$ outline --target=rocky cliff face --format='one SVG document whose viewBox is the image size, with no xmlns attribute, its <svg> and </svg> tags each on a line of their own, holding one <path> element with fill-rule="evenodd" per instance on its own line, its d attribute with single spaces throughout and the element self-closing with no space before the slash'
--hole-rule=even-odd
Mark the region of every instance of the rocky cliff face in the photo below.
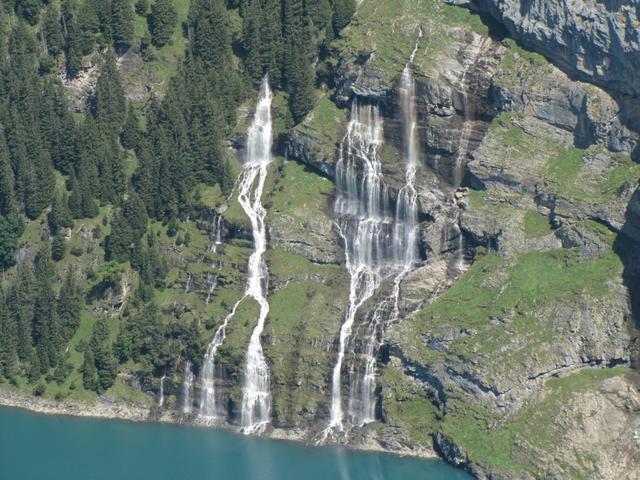
<svg viewBox="0 0 640 480">
<path fill-rule="evenodd" d="M 388 326 L 377 360 L 377 422 L 350 431 L 350 443 L 416 453 L 433 447 L 451 463 L 470 469 L 480 478 L 634 478 L 640 473 L 638 373 L 632 367 L 636 356 L 640 226 L 639 165 L 631 160 L 639 141 L 630 98 L 640 93 L 637 1 L 552 1 L 363 0 L 353 22 L 335 44 L 331 89 L 284 141 L 269 176 L 263 201 L 268 211 L 269 314 L 262 342 L 272 376 L 273 426 L 297 438 L 313 441 L 329 415 L 331 370 L 348 299 L 348 278 L 342 245 L 333 218 L 336 164 L 353 97 L 380 105 L 383 117 L 382 169 L 392 204 L 405 182 L 403 128 L 399 100 L 399 78 L 417 42 L 418 46 L 412 68 L 416 86 L 417 134 L 420 146 L 416 177 L 420 230 L 420 264 L 401 281 L 398 322 Z M 180 227 L 192 237 L 189 245 L 159 239 L 171 270 L 159 307 L 187 322 L 200 321 L 203 347 L 243 291 L 251 239 L 245 217 L 236 201 L 226 202 L 216 192 L 202 191 L 203 209 Z M 226 422 L 236 423 L 245 351 L 258 307 L 247 301 L 235 316 L 219 354 L 216 386 L 229 413 Z M 196 421 L 199 381 L 191 394 L 191 414 L 183 415 L 182 367 L 166 375 L 166 405 L 183 421 Z M 361 348 L 367 313 L 393 288 L 387 280 L 357 316 L 350 353 Z M 157 378 L 141 385 L 145 392 L 158 392 Z M 222 229 L 218 245 L 216 224 Z"/>
<path fill-rule="evenodd" d="M 636 341 L 629 287 L 637 268 L 628 251 L 637 241 L 637 179 L 640 168 L 629 156 L 637 147 L 638 135 L 620 112 L 619 95 L 634 94 L 630 63 L 620 70 L 613 64 L 638 54 L 633 42 L 636 19 L 625 20 L 635 7 L 624 3 L 583 5 L 580 15 L 562 9 L 562 2 L 501 3 L 490 12 L 532 19 L 510 29 L 518 41 L 526 28 L 543 46 L 522 41 L 554 61 L 556 65 L 486 27 L 477 16 L 449 6 L 406 1 L 393 14 L 381 12 L 390 6 L 362 3 L 356 24 L 348 31 L 336 70 L 336 105 L 345 108 L 354 96 L 380 103 L 385 117 L 384 173 L 392 193 L 402 186 L 402 137 L 399 122 L 396 83 L 419 28 L 425 32 L 415 60 L 421 161 L 418 171 L 423 265 L 407 277 L 402 287 L 403 319 L 389 329 L 386 345 L 380 357 L 381 442 L 401 439 L 405 442 L 428 444 L 433 437 L 437 450 L 453 463 L 468 467 L 481 478 L 616 478 L 638 472 L 640 459 L 629 445 L 639 418 L 636 378 L 627 367 L 632 363 Z M 326 101 L 289 137 L 288 155 L 333 179 L 337 145 L 343 133 L 344 111 Z M 628 28 L 624 44 L 611 45 L 620 29 Z M 592 433 L 609 422 L 616 424 L 603 435 Z M 393 40 L 376 29 L 395 31 Z M 493 2 L 476 2 L 476 8 L 483 8 Z M 605 91 L 593 85 L 613 84 Z M 581 26 L 593 17 L 588 31 Z"/>
<path fill-rule="evenodd" d="M 467 5 L 490 15 L 507 29 L 510 35 L 528 48 L 542 54 L 563 70 L 573 77 L 599 85 L 618 97 L 636 98 L 640 92 L 640 84 L 637 73 L 640 66 L 640 5 L 635 0 L 617 1 L 587 0 L 575 1 L 553 1 L 537 0 L 524 2 L 515 0 L 500 1 L 496 0 L 476 0 L 470 1 L 446 0 L 450 3 Z M 622 99 L 621 108 L 627 106 Z M 627 119 L 635 123 L 631 116 Z"/>
</svg>

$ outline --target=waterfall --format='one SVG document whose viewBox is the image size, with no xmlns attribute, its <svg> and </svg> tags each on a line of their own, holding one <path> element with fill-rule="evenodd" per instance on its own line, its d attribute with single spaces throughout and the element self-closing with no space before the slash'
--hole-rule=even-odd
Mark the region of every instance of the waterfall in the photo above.
<svg viewBox="0 0 640 480">
<path fill-rule="evenodd" d="M 194 377 L 191 362 L 187 361 L 185 365 L 183 376 L 182 393 L 182 397 L 183 401 L 182 406 L 182 411 L 183 415 L 190 415 L 192 411 L 192 400 Z"/>
<path fill-rule="evenodd" d="M 450 253 L 452 257 L 449 268 L 455 273 L 459 273 L 466 270 L 465 253 L 465 244 L 464 237 L 460 223 L 460 212 L 457 211 L 454 218 L 449 218 L 446 223 L 442 226 L 441 235 L 441 243 L 440 254 Z"/>
<path fill-rule="evenodd" d="M 467 78 L 470 71 L 477 66 L 477 62 L 482 52 L 491 46 L 492 40 L 488 37 L 480 37 L 472 42 L 472 49 L 463 54 L 469 58 L 462 61 L 466 63 L 464 67 L 459 83 L 459 87 L 462 98 L 462 106 L 463 122 L 458 149 L 454 166 L 452 180 L 454 186 L 459 187 L 462 183 L 466 166 L 466 158 L 469 153 L 473 123 L 474 106 L 469 100 Z"/>
<path fill-rule="evenodd" d="M 466 89 L 465 78 L 467 73 L 466 69 L 461 80 L 463 110 L 464 118 L 456 160 L 454 165 L 453 180 L 453 186 L 458 187 L 462 184 L 464 171 L 466 165 L 465 158 L 468 152 L 471 134 L 470 113 L 470 106 Z"/>
<path fill-rule="evenodd" d="M 465 255 L 465 245 L 463 232 L 460 223 L 460 212 L 457 213 L 455 224 L 457 231 L 456 248 L 455 255 L 454 268 L 459 272 L 463 272 L 466 270 Z"/>
<path fill-rule="evenodd" d="M 405 67 L 402 74 L 399 87 L 401 116 L 403 125 L 405 173 L 405 185 L 399 190 L 396 210 L 393 241 L 395 262 L 406 270 L 410 270 L 418 258 L 417 236 L 418 232 L 417 204 L 418 196 L 415 188 L 416 168 L 418 157 L 418 141 L 416 133 L 417 127 L 417 117 L 415 97 L 415 84 L 411 69 L 412 62 L 418 47 L 417 42 L 409 62 Z"/>
<path fill-rule="evenodd" d="M 201 382 L 200 407 L 199 416 L 208 419 L 214 419 L 218 418 L 221 412 L 218 412 L 215 393 L 215 357 L 218 349 L 222 344 L 226 337 L 226 329 L 230 320 L 234 316 L 239 305 L 246 296 L 246 294 L 242 299 L 238 300 L 230 312 L 225 318 L 217 330 L 207 349 L 202 367 Z"/>
<path fill-rule="evenodd" d="M 158 400 L 158 407 L 162 408 L 164 405 L 165 400 L 164 391 L 164 383 L 166 376 L 164 373 L 160 381 L 160 386 Z"/>
<path fill-rule="evenodd" d="M 214 274 L 208 272 L 207 279 L 209 285 L 206 300 L 206 305 L 210 304 L 211 298 L 214 291 L 216 289 L 218 280 L 218 276 Z M 212 265 L 211 268 L 215 268 L 215 265 Z"/>
<path fill-rule="evenodd" d="M 269 423 L 271 407 L 270 375 L 263 353 L 260 338 L 269 309 L 266 297 L 267 270 L 264 255 L 266 248 L 266 211 L 262 205 L 261 200 L 269 165 L 272 161 L 271 150 L 272 137 L 271 106 L 272 95 L 268 83 L 266 76 L 262 85 L 254 119 L 248 130 L 247 147 L 247 157 L 238 181 L 238 200 L 244 211 L 250 219 L 253 233 L 254 249 L 249 259 L 247 284 L 244 296 L 237 302 L 217 330 L 207 349 L 202 369 L 201 382 L 200 418 L 215 419 L 221 415 L 216 402 L 215 383 L 215 355 L 226 338 L 226 328 L 244 299 L 251 297 L 260 305 L 260 311 L 257 324 L 252 333 L 247 352 L 241 407 L 241 425 L 245 433 L 259 432 Z M 216 230 L 220 232 L 220 223 L 218 219 Z"/>
<path fill-rule="evenodd" d="M 337 360 L 333 370 L 330 409 L 330 421 L 323 438 L 335 431 L 342 431 L 344 416 L 342 401 L 341 374 L 347 346 L 358 309 L 374 294 L 382 279 L 381 269 L 385 259 L 391 257 L 392 247 L 389 243 L 392 231 L 392 217 L 389 207 L 387 190 L 382 177 L 379 149 L 383 142 L 383 124 L 377 104 L 362 103 L 356 98 L 352 102 L 350 122 L 340 148 L 340 155 L 336 167 L 336 180 L 338 192 L 335 204 L 336 223 L 337 229 L 344 242 L 346 266 L 350 276 L 350 285 L 348 307 L 340 332 Z"/>
<path fill-rule="evenodd" d="M 221 224 L 222 216 L 218 214 L 216 225 L 215 245 L 220 245 L 222 242 L 222 233 Z"/>
<path fill-rule="evenodd" d="M 254 251 L 249 260 L 249 275 L 246 293 L 259 304 L 260 310 L 257 324 L 252 333 L 247 351 L 241 406 L 241 426 L 246 433 L 259 432 L 269 423 L 271 410 L 270 375 L 261 344 L 261 336 L 269 309 L 266 294 L 268 274 L 264 256 L 266 249 L 266 211 L 262 204 L 261 199 L 269 165 L 271 161 L 272 130 L 271 107 L 272 95 L 268 83 L 268 77 L 264 78 L 253 122 L 249 128 L 247 142 L 247 157 L 240 186 L 238 199 L 243 209 L 251 221 L 254 243 Z"/>
<path fill-rule="evenodd" d="M 192 277 L 191 273 L 188 273 L 184 291 L 185 294 L 189 293 L 190 288 L 192 279 Z"/>
<path fill-rule="evenodd" d="M 394 277 L 391 294 L 377 303 L 370 314 L 361 354 L 362 365 L 358 368 L 350 390 L 348 406 L 349 419 L 352 425 L 362 426 L 375 420 L 376 356 L 383 339 L 385 326 L 399 316 L 400 285 L 403 279 L 419 260 L 418 242 L 417 192 L 415 187 L 416 167 L 418 159 L 417 120 L 415 101 L 415 87 L 411 67 L 422 32 L 400 79 L 400 105 L 404 130 L 405 185 L 399 190 L 395 211 L 390 210 L 387 191 L 382 174 L 379 150 L 383 142 L 383 124 L 377 105 L 353 100 L 350 121 L 340 149 L 340 156 L 336 166 L 336 180 L 338 191 L 335 207 L 337 229 L 344 242 L 347 269 L 350 276 L 350 290 L 347 311 L 340 332 L 337 360 L 332 373 L 332 383 L 329 426 L 321 433 L 321 442 L 333 433 L 343 431 L 344 414 L 342 402 L 341 374 L 356 315 L 363 304 L 371 299 L 385 278 Z"/>
<path fill-rule="evenodd" d="M 221 227 L 222 215 L 214 212 L 214 216 L 212 222 L 212 228 L 211 237 L 213 238 L 213 242 L 209 249 L 211 253 L 217 253 L 217 248 L 222 242 L 222 232 Z"/>
</svg>

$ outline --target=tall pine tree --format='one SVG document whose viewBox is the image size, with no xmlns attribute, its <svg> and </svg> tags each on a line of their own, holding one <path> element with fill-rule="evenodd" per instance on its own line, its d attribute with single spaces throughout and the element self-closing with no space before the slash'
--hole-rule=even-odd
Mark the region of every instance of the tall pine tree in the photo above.
<svg viewBox="0 0 640 480">
<path fill-rule="evenodd" d="M 133 38 L 134 28 L 134 12 L 131 0 L 111 0 L 110 33 L 117 51 L 122 51 L 129 47 Z"/>
<path fill-rule="evenodd" d="M 177 22 L 177 12 L 172 0 L 157 0 L 152 4 L 151 13 L 149 17 L 149 26 L 152 37 L 152 44 L 157 47 L 162 47 L 167 44 L 175 29 Z"/>
</svg>

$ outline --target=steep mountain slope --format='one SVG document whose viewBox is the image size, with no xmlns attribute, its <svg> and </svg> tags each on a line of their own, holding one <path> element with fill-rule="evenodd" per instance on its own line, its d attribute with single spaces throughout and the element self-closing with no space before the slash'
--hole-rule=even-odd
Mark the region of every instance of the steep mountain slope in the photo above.
<svg viewBox="0 0 640 480">
<path fill-rule="evenodd" d="M 316 106 L 294 127 L 284 90 L 273 94 L 274 149 L 261 200 L 266 212 L 266 277 L 262 283 L 270 309 L 260 339 L 270 376 L 271 414 L 265 434 L 319 443 L 331 441 L 418 455 L 437 454 L 483 478 L 636 478 L 640 473 L 640 398 L 637 368 L 638 249 L 640 240 L 640 167 L 633 159 L 639 142 L 632 98 L 637 94 L 637 21 L 634 2 L 509 2 L 437 0 L 362 0 L 350 25 L 331 41 L 316 66 L 319 80 Z M 88 304 L 69 346 L 70 373 L 60 382 L 42 379 L 44 401 L 77 411 L 74 401 L 104 406 L 119 415 L 240 427 L 247 346 L 258 321 L 260 305 L 249 297 L 232 310 L 246 290 L 249 259 L 255 247 L 252 225 L 238 199 L 238 185 L 223 193 L 218 186 L 197 184 L 190 207 L 168 222 L 150 220 L 148 253 L 164 258 L 164 277 L 153 286 L 154 304 L 146 307 L 138 297 L 143 276 L 127 262 L 104 262 L 104 239 L 112 232 L 116 208 L 105 203 L 95 218 L 78 221 L 64 233 L 72 254 L 56 265 L 56 279 L 69 267 L 76 268 L 83 283 L 105 287 Z M 187 40 L 178 34 L 154 59 L 144 59 L 134 45 L 117 63 L 129 99 L 144 111 L 150 92 L 162 96 Z M 122 346 L 128 330 L 134 328 L 148 354 L 123 358 L 114 385 L 99 395 L 82 387 L 85 353 L 99 316 L 108 318 L 107 343 Z M 398 270 L 397 233 L 409 223 L 405 217 L 409 149 L 415 157 L 417 257 Z M 232 175 L 238 177 L 247 156 L 246 138 L 257 96 L 253 91 L 242 104 L 228 146 Z M 28 258 L 50 239 L 44 216 L 27 223 L 18 255 Z M 77 111 L 84 109 L 94 81 L 90 72 L 65 85 Z M 224 342 L 217 348 L 212 376 L 203 380 L 206 348 L 232 311 Z M 373 379 L 374 421 L 357 414 L 364 371 Z M 217 416 L 202 411 L 204 382 L 215 387 Z M 35 386 L 20 374 L 13 380 L 18 392 L 30 394 Z M 333 423 L 336 386 L 344 415 Z M 139 159 L 131 152 L 124 161 L 129 177 Z M 242 22 L 232 9 L 231 30 L 239 36 Z M 186 20 L 186 3 L 179 2 L 180 20 Z M 146 78 L 147 91 L 140 91 L 137 79 Z M 353 263 L 353 251 L 368 258 Z M 358 285 L 359 273 L 372 280 Z M 361 233 L 349 238 L 349 227 Z M 145 25 L 135 26 L 141 38 Z"/>
<path fill-rule="evenodd" d="M 363 2 L 343 44 L 336 73 L 336 99 L 340 105 L 353 94 L 384 104 L 385 122 L 384 169 L 392 189 L 402 183 L 397 151 L 402 153 L 396 79 L 420 27 L 425 32 L 414 63 L 418 94 L 419 129 L 423 155 L 419 181 L 423 250 L 427 252 L 425 266 L 410 274 L 402 285 L 404 318 L 390 328 L 382 362 L 380 435 L 390 432 L 427 445 L 432 432 L 439 452 L 458 465 L 468 465 L 482 477 L 484 469 L 516 477 L 615 478 L 637 472 L 639 459 L 634 451 L 633 433 L 639 419 L 637 384 L 631 366 L 636 336 L 626 281 L 635 267 L 628 254 L 637 242 L 632 215 L 638 168 L 629 155 L 637 146 L 637 135 L 622 124 L 617 102 L 599 88 L 572 80 L 539 55 L 522 50 L 493 22 L 491 34 L 476 15 L 432 2 L 413 2 L 390 5 Z M 332 177 L 334 152 L 316 132 L 320 130 L 313 115 L 291 138 L 289 153 Z M 461 256 L 470 266 L 461 275 L 455 267 Z M 441 293 L 454 280 L 453 288 Z"/>
</svg>

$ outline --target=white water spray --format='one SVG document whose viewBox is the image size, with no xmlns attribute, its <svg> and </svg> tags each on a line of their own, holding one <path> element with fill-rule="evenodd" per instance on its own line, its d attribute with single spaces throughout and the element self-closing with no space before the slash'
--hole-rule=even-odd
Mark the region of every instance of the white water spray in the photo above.
<svg viewBox="0 0 640 480">
<path fill-rule="evenodd" d="M 182 395 L 182 415 L 190 415 L 192 411 L 193 392 L 194 374 L 193 374 L 191 362 L 187 361 L 184 370 L 183 374 Z"/>
<path fill-rule="evenodd" d="M 207 305 L 210 304 L 211 298 L 213 293 L 217 286 L 218 278 L 219 277 L 215 274 L 209 273 L 207 276 L 207 280 L 209 285 L 206 300 L 205 300 Z M 212 268 L 215 268 L 215 265 L 212 265 Z"/>
<path fill-rule="evenodd" d="M 399 302 L 401 282 L 416 264 L 419 259 L 418 248 L 417 192 L 415 186 L 416 171 L 418 158 L 417 117 L 415 98 L 415 85 L 411 68 L 422 35 L 421 31 L 414 49 L 400 79 L 399 91 L 401 116 L 404 129 L 404 139 L 405 184 L 398 192 L 392 238 L 393 256 L 390 272 L 394 276 L 391 294 L 377 305 L 371 314 L 364 341 L 362 355 L 362 362 L 352 386 L 349 402 L 350 417 L 353 424 L 359 426 L 375 421 L 376 390 L 376 367 L 378 350 L 382 343 L 386 325 L 396 320 L 399 315 Z"/>
<path fill-rule="evenodd" d="M 162 408 L 164 405 L 165 400 L 164 389 L 164 384 L 166 377 L 164 373 L 160 381 L 160 385 L 158 401 L 158 407 Z"/>
<path fill-rule="evenodd" d="M 217 351 L 224 341 L 226 337 L 226 329 L 230 320 L 234 315 L 239 305 L 246 296 L 238 300 L 231 311 L 225 318 L 215 334 L 207 349 L 203 364 L 201 378 L 202 379 L 199 416 L 208 419 L 216 419 L 223 413 L 218 411 L 216 402 L 215 383 L 215 358 Z"/>
<path fill-rule="evenodd" d="M 249 274 L 245 294 L 235 305 L 216 332 L 207 350 L 203 365 L 200 410 L 200 416 L 209 419 L 217 419 L 221 414 L 216 403 L 215 380 L 215 355 L 226 338 L 226 329 L 241 302 L 248 297 L 252 298 L 261 306 L 257 324 L 252 333 L 247 352 L 241 407 L 241 427 L 245 433 L 259 432 L 269 423 L 271 410 L 270 375 L 263 353 L 260 338 L 269 310 L 266 294 L 267 272 L 264 256 L 266 249 L 266 211 L 262 205 L 261 200 L 269 165 L 272 161 L 271 150 L 272 137 L 271 106 L 272 95 L 268 83 L 268 78 L 264 78 L 254 119 L 248 131 L 247 146 L 247 158 L 238 182 L 238 201 L 251 221 L 254 244 L 254 250 L 249 258 L 248 269 Z M 217 232 L 221 232 L 218 223 Z"/>
<path fill-rule="evenodd" d="M 417 42 L 401 79 L 400 90 L 405 146 L 405 184 L 398 193 L 395 215 L 390 211 L 387 192 L 382 173 L 379 151 L 383 141 L 383 124 L 377 104 L 360 103 L 357 98 L 353 101 L 348 129 L 340 149 L 340 157 L 336 167 L 336 180 L 338 191 L 335 207 L 337 229 L 344 242 L 347 269 L 350 275 L 350 291 L 347 312 L 340 333 L 337 360 L 333 370 L 329 426 L 321 433 L 320 442 L 344 430 L 341 376 L 345 355 L 357 313 L 364 303 L 371 299 L 383 280 L 390 276 L 394 277 L 391 295 L 378 303 L 371 313 L 361 354 L 362 362 L 350 391 L 348 412 L 351 424 L 361 426 L 375 420 L 375 380 L 377 352 L 381 344 L 385 326 L 389 320 L 398 317 L 398 303 L 401 281 L 419 259 L 417 243 L 418 230 L 417 207 L 417 193 L 415 187 L 416 167 L 418 152 L 416 133 L 417 119 L 415 104 L 415 86 L 411 72 L 411 64 L 418 48 Z"/>
<path fill-rule="evenodd" d="M 338 193 L 335 204 L 336 224 L 344 243 L 347 269 L 350 276 L 350 290 L 347 311 L 340 332 L 337 360 L 333 370 L 330 410 L 330 421 L 322 436 L 322 440 L 335 433 L 343 431 L 344 413 L 342 403 L 341 373 L 347 346 L 358 309 L 374 294 L 382 279 L 381 268 L 392 248 L 388 241 L 391 235 L 392 219 L 389 209 L 387 190 L 382 177 L 379 149 L 383 142 L 383 124 L 377 104 L 362 103 L 356 98 L 353 102 L 347 132 L 340 149 L 340 155 L 336 168 L 336 179 Z"/>
<path fill-rule="evenodd" d="M 271 161 L 272 129 L 271 108 L 272 94 L 266 77 L 263 82 L 253 122 L 249 128 L 247 142 L 247 159 L 244 165 L 243 178 L 240 183 L 238 199 L 243 209 L 251 221 L 254 243 L 254 251 L 249 260 L 249 275 L 246 295 L 251 297 L 259 304 L 260 310 L 257 324 L 252 333 L 246 355 L 244 383 L 242 391 L 241 412 L 241 428 L 247 433 L 260 432 L 270 421 L 271 407 L 270 374 L 262 349 L 261 336 L 269 309 L 266 293 L 268 274 L 264 256 L 267 247 L 266 230 L 266 211 L 263 206 L 261 200 L 269 165 Z"/>
<path fill-rule="evenodd" d="M 222 244 L 222 228 L 221 223 L 222 219 L 222 215 L 218 214 L 219 213 L 215 213 L 212 222 L 212 232 L 211 236 L 212 236 L 214 240 L 209 249 L 211 253 L 217 253 L 217 249 L 220 244 Z"/>
</svg>

